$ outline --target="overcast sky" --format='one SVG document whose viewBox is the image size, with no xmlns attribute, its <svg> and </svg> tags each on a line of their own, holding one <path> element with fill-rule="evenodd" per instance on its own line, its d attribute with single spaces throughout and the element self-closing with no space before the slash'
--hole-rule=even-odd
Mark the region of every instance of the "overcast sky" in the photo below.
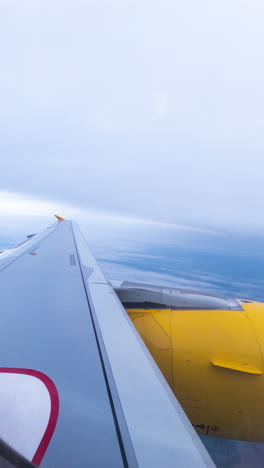
<svg viewBox="0 0 264 468">
<path fill-rule="evenodd" d="M 52 215 L 56 213 L 79 222 L 104 270 L 109 277 L 188 287 L 249 298 L 264 300 L 264 239 L 264 2 L 259 0 L 0 0 L 0 249 L 11 245 L 27 234 L 34 233 L 52 223 Z"/>
<path fill-rule="evenodd" d="M 260 0 L 185 1 L 165 0 L 62 0 L 1 0 L 0 5 L 0 124 L 1 192 L 0 203 L 1 229 L 11 229 L 7 213 L 33 216 L 48 216 L 52 206 L 64 207 L 62 215 L 69 217 L 73 210 L 87 210 L 96 214 L 135 220 L 182 224 L 198 229 L 207 229 L 219 232 L 252 230 L 260 233 L 264 227 L 263 205 L 264 185 L 264 3 Z M 13 203 L 14 197 L 21 202 L 19 206 Z"/>
</svg>

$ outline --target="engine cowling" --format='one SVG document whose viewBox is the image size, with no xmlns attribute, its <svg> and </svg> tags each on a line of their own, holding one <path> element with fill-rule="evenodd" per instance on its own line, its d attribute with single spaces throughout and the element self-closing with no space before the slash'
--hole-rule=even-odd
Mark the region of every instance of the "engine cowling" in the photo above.
<svg viewBox="0 0 264 468">
<path fill-rule="evenodd" d="M 137 283 L 123 282 L 115 289 L 128 314 L 192 423 L 199 433 L 222 437 L 255 441 L 264 441 L 264 407 L 263 403 L 264 387 L 263 367 L 264 347 L 264 303 L 229 298 L 196 291 L 154 286 Z"/>
</svg>

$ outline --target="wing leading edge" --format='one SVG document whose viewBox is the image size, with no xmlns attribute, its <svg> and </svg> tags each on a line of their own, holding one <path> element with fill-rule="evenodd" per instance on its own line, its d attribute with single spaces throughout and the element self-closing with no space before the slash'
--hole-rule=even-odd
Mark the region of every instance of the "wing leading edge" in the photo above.
<svg viewBox="0 0 264 468">
<path fill-rule="evenodd" d="M 0 353 L 1 357 L 0 380 L 0 435 L 2 439 L 34 464 L 46 467 L 55 466 L 74 467 L 78 466 L 109 467 L 146 467 L 195 466 L 214 466 L 210 458 L 184 413 L 126 314 L 110 283 L 106 280 L 90 251 L 76 223 L 59 219 L 53 226 L 29 239 L 26 243 L 0 256 Z"/>
</svg>

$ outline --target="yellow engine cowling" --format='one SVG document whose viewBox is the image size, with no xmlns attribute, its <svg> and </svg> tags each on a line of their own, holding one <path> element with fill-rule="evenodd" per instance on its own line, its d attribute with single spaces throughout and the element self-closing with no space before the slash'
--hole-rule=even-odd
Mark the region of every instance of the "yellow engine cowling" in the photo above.
<svg viewBox="0 0 264 468">
<path fill-rule="evenodd" d="M 238 306 L 231 306 L 226 298 L 229 309 L 202 309 L 197 297 L 198 306 L 194 311 L 194 303 L 184 302 L 185 308 L 181 310 L 175 306 L 175 289 L 174 294 L 173 306 L 165 305 L 162 294 L 154 300 L 141 301 L 144 294 L 143 289 L 135 286 L 133 291 L 141 299 L 129 301 L 124 293 L 119 295 L 131 319 L 193 425 L 199 433 L 222 437 L 254 441 L 264 441 L 264 381 L 263 370 L 264 336 L 264 304 L 250 301 L 233 300 Z M 215 296 L 206 295 L 207 299 Z M 192 293 L 198 295 L 203 293 Z M 189 309 L 190 304 L 193 309 Z"/>
</svg>

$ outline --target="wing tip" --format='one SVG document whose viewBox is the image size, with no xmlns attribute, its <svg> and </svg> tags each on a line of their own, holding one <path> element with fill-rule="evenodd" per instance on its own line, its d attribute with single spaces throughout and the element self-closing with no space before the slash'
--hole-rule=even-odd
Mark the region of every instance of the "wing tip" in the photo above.
<svg viewBox="0 0 264 468">
<path fill-rule="evenodd" d="M 57 218 L 58 222 L 61 222 L 65 220 L 65 218 L 63 218 L 55 214 L 54 216 Z"/>
</svg>

